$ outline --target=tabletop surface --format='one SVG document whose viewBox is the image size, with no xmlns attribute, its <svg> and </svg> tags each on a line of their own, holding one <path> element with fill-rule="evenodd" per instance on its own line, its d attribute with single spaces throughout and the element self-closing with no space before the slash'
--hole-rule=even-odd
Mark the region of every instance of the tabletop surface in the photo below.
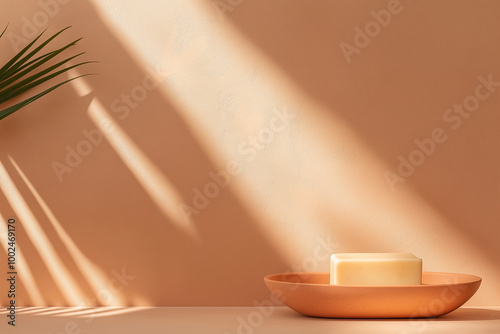
<svg viewBox="0 0 500 334">
<path fill-rule="evenodd" d="M 500 334 L 500 307 L 463 307 L 447 315 L 438 318 L 416 319 L 325 319 L 303 316 L 285 307 L 260 308 L 256 307 L 108 307 L 88 308 L 66 307 L 27 307 L 16 309 L 15 327 L 8 325 L 9 318 L 5 307 L 1 311 L 0 333 L 41 333 L 54 334 L 117 333 L 126 334 L 130 333 L 209 334 L 272 334 L 317 333 L 325 334 L 348 333 L 364 334 L 389 333 L 405 334 L 416 333 L 483 333 Z"/>
</svg>

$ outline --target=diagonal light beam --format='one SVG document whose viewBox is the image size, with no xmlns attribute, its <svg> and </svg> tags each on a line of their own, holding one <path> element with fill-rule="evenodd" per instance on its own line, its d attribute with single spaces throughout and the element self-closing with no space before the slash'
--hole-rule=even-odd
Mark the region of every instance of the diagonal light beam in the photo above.
<svg viewBox="0 0 500 334">
<path fill-rule="evenodd" d="M 36 283 L 33 275 L 27 263 L 23 253 L 19 244 L 16 242 L 16 263 L 17 271 L 21 279 L 22 284 L 25 286 L 28 296 L 30 300 L 33 305 L 44 305 L 45 301 Z M 8 221 L 0 214 L 0 230 L 8 230 L 8 225 L 4 222 Z M 3 243 L 3 239 L 1 243 L 7 254 L 8 253 L 7 248 L 8 250 L 7 242 Z"/>
<path fill-rule="evenodd" d="M 185 220 L 179 208 L 179 204 L 183 202 L 181 197 L 175 187 L 165 176 L 162 172 L 133 141 L 107 111 L 97 98 L 94 98 L 89 107 L 89 114 L 94 123 L 99 127 L 106 139 L 116 152 L 123 162 L 129 169 L 161 212 L 174 223 L 176 227 L 182 230 L 194 239 L 199 239 L 194 226 Z M 106 124 L 106 129 L 103 128 L 103 124 Z"/>
<path fill-rule="evenodd" d="M 58 236 L 67 249 L 81 273 L 85 278 L 87 282 L 91 287 L 97 300 L 103 305 L 121 305 L 123 301 L 117 294 L 110 294 L 109 298 L 103 298 L 103 296 L 100 292 L 107 283 L 108 279 L 104 272 L 89 259 L 83 253 L 68 234 L 41 196 L 14 160 L 9 155 L 9 160 L 15 168 L 51 223 Z"/>
<path fill-rule="evenodd" d="M 0 186 L 9 203 L 16 213 L 27 235 L 38 252 L 54 282 L 61 292 L 66 301 L 73 305 L 78 305 L 84 303 L 84 296 L 80 288 L 57 253 L 41 226 L 39 222 L 24 199 L 9 175 L 2 162 L 0 162 L 0 177 L 3 181 Z"/>
</svg>

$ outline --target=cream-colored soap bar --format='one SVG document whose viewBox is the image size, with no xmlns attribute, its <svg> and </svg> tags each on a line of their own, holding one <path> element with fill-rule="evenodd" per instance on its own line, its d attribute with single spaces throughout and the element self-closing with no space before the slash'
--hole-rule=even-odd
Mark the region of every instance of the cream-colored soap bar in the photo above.
<svg viewBox="0 0 500 334">
<path fill-rule="evenodd" d="M 343 253 L 341 254 L 334 254 L 331 256 L 330 271 L 330 284 L 339 285 L 360 285 L 383 286 L 408 285 L 420 285 L 422 274 L 422 260 L 410 253 Z"/>
</svg>

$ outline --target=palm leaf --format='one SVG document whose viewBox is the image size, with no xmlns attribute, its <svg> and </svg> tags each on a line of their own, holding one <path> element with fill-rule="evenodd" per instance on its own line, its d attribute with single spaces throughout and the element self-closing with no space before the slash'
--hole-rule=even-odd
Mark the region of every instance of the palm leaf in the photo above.
<svg viewBox="0 0 500 334">
<path fill-rule="evenodd" d="M 45 30 L 4 65 L 0 69 L 0 105 L 20 95 L 25 93 L 38 86 L 67 72 L 72 69 L 86 64 L 93 63 L 93 61 L 82 62 L 69 66 L 67 65 L 70 61 L 84 54 L 81 53 L 68 57 L 56 63 L 51 65 L 50 61 L 70 48 L 79 42 L 81 38 L 71 42 L 55 50 L 49 51 L 39 55 L 47 46 L 52 41 L 58 36 L 71 27 L 66 27 L 53 35 L 35 47 L 35 43 L 43 36 Z M 0 120 L 65 84 L 89 74 L 86 74 L 68 79 L 53 85 L 49 88 L 14 105 L 0 111 Z M 7 27 L 0 33 L 0 38 L 5 34 Z"/>
<path fill-rule="evenodd" d="M 43 73 L 38 73 L 34 75 L 22 82 L 6 90 L 5 94 L 0 94 L 0 103 L 3 103 L 47 81 L 57 76 L 74 68 L 92 62 L 83 62 L 63 69 L 41 78 L 35 81 L 35 79 L 38 79 Z M 58 64 L 55 65 L 59 66 Z"/>
<path fill-rule="evenodd" d="M 4 28 L 4 29 L 0 35 L 0 39 L 1 38 L 7 29 L 8 25 Z"/>
<path fill-rule="evenodd" d="M 71 27 L 66 27 L 50 37 L 50 38 L 37 47 L 27 55 L 25 57 L 21 58 L 36 42 L 45 32 L 46 30 L 43 31 L 30 43 L 15 56 L 3 67 L 0 70 L 0 81 L 3 81 L 5 77 L 6 77 L 13 72 L 16 71 L 19 66 L 21 66 L 41 50 L 49 43 L 60 34 Z"/>
<path fill-rule="evenodd" d="M 74 80 L 92 74 L 86 74 L 71 78 L 60 83 L 55 85 L 52 87 L 34 96 L 14 105 L 10 107 L 0 111 L 0 120 L 8 116 L 18 110 L 22 108 L 54 90 L 59 87 L 69 82 Z"/>
<path fill-rule="evenodd" d="M 7 79 L 0 83 L 0 90 L 5 88 L 14 83 L 26 75 L 35 70 L 59 54 L 61 52 L 54 52 L 38 60 L 26 68 L 21 68 Z M 52 68 L 56 68 L 61 65 L 85 53 L 80 53 L 75 56 L 68 58 L 64 61 L 52 66 L 45 70 L 46 71 Z M 38 72 L 41 73 L 43 72 Z"/>
</svg>

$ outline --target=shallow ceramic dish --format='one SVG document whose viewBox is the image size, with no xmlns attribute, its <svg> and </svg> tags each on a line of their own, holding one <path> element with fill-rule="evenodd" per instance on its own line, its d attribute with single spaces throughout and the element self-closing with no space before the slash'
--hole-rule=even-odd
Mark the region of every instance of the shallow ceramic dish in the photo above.
<svg viewBox="0 0 500 334">
<path fill-rule="evenodd" d="M 273 294 L 287 306 L 296 311 L 308 316 L 334 318 L 412 318 L 440 316 L 455 310 L 472 297 L 479 287 L 481 282 L 481 278 L 473 275 L 446 273 L 428 272 L 422 273 L 422 285 L 402 286 L 338 286 L 329 284 L 329 273 L 304 272 L 267 275 L 264 279 L 266 284 Z"/>
</svg>

